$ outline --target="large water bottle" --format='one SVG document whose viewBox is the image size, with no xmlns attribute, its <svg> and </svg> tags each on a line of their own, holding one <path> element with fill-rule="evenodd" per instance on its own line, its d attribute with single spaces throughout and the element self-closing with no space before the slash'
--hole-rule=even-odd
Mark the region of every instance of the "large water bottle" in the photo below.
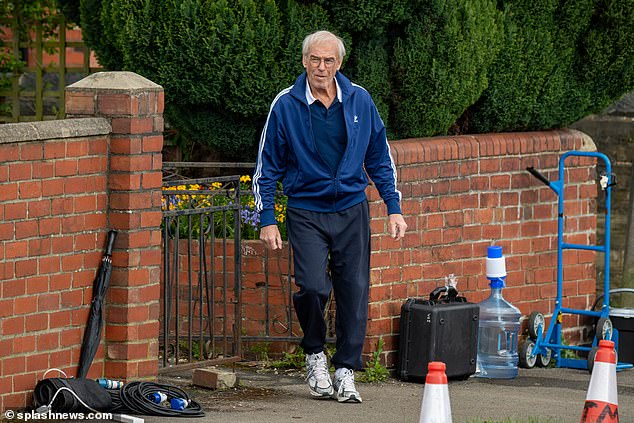
<svg viewBox="0 0 634 423">
<path fill-rule="evenodd" d="M 487 299 L 479 303 L 480 311 L 476 377 L 509 379 L 518 376 L 518 339 L 521 313 L 517 308 L 505 300 L 502 295 L 502 289 L 505 285 L 506 272 L 505 259 L 502 253 L 502 246 L 491 246 L 487 248 L 486 271 L 487 277 L 490 281 L 491 293 Z"/>
</svg>

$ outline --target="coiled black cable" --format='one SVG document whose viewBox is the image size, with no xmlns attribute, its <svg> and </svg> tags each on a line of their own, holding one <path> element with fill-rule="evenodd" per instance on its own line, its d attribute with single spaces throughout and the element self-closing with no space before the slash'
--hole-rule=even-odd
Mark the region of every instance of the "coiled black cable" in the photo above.
<svg viewBox="0 0 634 423">
<path fill-rule="evenodd" d="M 205 414 L 200 404 L 190 398 L 184 390 L 172 385 L 150 382 L 131 382 L 126 384 L 119 390 L 108 390 L 113 402 L 113 407 L 112 412 L 126 414 L 155 416 L 166 417 L 203 417 Z M 148 398 L 151 394 L 161 392 L 167 396 L 167 403 L 174 398 L 179 398 L 188 401 L 189 405 L 182 410 L 171 409 L 169 405 L 157 404 Z"/>
<path fill-rule="evenodd" d="M 111 412 L 116 413 L 126 414 L 128 410 L 126 409 L 121 400 L 120 389 L 106 389 L 111 398 L 112 402 L 112 407 Z"/>
</svg>

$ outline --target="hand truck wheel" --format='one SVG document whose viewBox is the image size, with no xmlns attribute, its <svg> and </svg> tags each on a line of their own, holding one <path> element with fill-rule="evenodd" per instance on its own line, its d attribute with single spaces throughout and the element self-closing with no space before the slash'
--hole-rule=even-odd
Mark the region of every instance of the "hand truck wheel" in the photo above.
<svg viewBox="0 0 634 423">
<path fill-rule="evenodd" d="M 613 324 L 609 318 L 600 318 L 597 322 L 595 331 L 595 335 L 598 340 L 611 340 L 613 332 Z"/>
<path fill-rule="evenodd" d="M 540 367 L 544 368 L 548 367 L 551 361 L 552 355 L 552 350 L 549 348 L 545 348 L 546 352 L 545 354 L 540 354 L 538 355 L 537 366 Z"/>
<path fill-rule="evenodd" d="M 588 354 L 587 361 L 587 365 L 589 373 L 592 373 L 596 354 L 597 354 L 599 347 L 597 346 L 593 346 L 595 347 L 592 347 Z"/>
<path fill-rule="evenodd" d="M 535 311 L 530 314 L 528 321 L 528 330 L 529 336 L 532 340 L 536 340 L 538 336 L 539 328 L 541 326 L 541 333 L 544 334 L 545 324 L 545 320 L 544 315 L 540 312 Z"/>
<path fill-rule="evenodd" d="M 531 340 L 525 340 L 520 343 L 518 348 L 519 362 L 520 367 L 530 369 L 534 367 L 537 361 L 537 355 L 531 356 L 535 347 L 535 343 Z"/>
</svg>

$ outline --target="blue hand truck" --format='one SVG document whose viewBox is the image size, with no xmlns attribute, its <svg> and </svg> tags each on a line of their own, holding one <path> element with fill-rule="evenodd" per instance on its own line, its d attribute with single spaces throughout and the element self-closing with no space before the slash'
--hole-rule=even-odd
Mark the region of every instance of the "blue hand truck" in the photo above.
<svg viewBox="0 0 634 423">
<path fill-rule="evenodd" d="M 536 364 L 540 367 L 547 367 L 554 357 L 556 367 L 560 367 L 592 370 L 599 340 L 612 340 L 618 346 L 618 330 L 614 328 L 609 318 L 610 306 L 610 231 L 611 189 L 614 184 L 610 160 L 606 155 L 596 152 L 569 151 L 563 154 L 559 161 L 559 181 L 550 181 L 542 174 L 532 167 L 526 168 L 530 173 L 554 191 L 558 198 L 557 286 L 557 292 L 553 314 L 548 328 L 545 332 L 545 318 L 541 312 L 535 311 L 530 314 L 528 321 L 528 331 L 529 337 L 518 346 L 519 363 L 522 368 L 533 368 Z M 564 180 L 565 160 L 570 156 L 587 157 L 594 157 L 602 160 L 605 164 L 605 171 L 601 173 L 600 186 L 605 192 L 605 240 L 603 245 L 582 245 L 563 242 L 564 224 Z M 592 250 L 604 253 L 604 292 L 601 310 L 585 310 L 562 307 L 563 285 L 563 253 L 564 249 Z M 593 317 L 597 319 L 595 334 L 591 347 L 566 345 L 562 343 L 563 314 L 573 314 Z M 568 350 L 587 353 L 587 359 L 563 357 L 562 350 Z M 617 363 L 617 371 L 633 367 L 628 363 Z"/>
</svg>

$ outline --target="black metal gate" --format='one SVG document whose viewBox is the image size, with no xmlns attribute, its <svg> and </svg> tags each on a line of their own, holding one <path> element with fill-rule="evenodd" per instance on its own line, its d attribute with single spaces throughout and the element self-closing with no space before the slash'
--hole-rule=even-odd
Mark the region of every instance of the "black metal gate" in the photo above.
<svg viewBox="0 0 634 423">
<path fill-rule="evenodd" d="M 287 242 L 284 250 L 271 253 L 265 250 L 259 241 L 248 241 L 258 236 L 255 227 L 259 228 L 259 218 L 254 218 L 253 199 L 248 176 L 230 176 L 196 179 L 185 179 L 173 173 L 166 178 L 180 178 L 163 182 L 163 260 L 159 353 L 162 373 L 214 363 L 240 360 L 243 351 L 258 345 L 267 345 L 271 342 L 298 343 L 301 339 L 301 329 L 292 308 L 292 294 L 295 289 L 292 265 L 292 253 Z M 331 298 L 326 308 L 327 342 L 334 342 L 334 327 L 335 305 Z M 179 163 L 177 167 L 210 167 L 208 163 Z M 281 191 L 276 194 L 276 204 L 286 204 Z M 165 163 L 164 170 L 175 168 L 174 163 Z M 283 230 L 284 221 L 280 216 L 279 227 Z M 285 207 L 275 213 L 285 215 Z M 263 270 L 253 274 L 253 267 Z"/>
<path fill-rule="evenodd" d="M 239 176 L 220 177 L 163 182 L 163 220 L 162 224 L 163 256 L 160 344 L 159 354 L 162 373 L 201 365 L 201 361 L 225 362 L 239 360 L 241 341 L 240 292 L 241 268 L 240 201 L 241 196 Z"/>
</svg>

